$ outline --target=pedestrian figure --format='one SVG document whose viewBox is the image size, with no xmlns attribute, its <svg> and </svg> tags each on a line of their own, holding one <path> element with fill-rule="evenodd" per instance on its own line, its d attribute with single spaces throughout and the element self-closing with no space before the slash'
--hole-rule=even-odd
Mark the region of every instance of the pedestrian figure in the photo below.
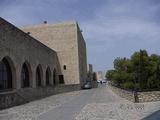
<svg viewBox="0 0 160 120">
<path fill-rule="evenodd" d="M 134 102 L 138 102 L 138 98 L 137 91 L 135 89 L 133 92 L 134 98 Z"/>
<path fill-rule="evenodd" d="M 102 81 L 99 82 L 102 84 Z"/>
</svg>

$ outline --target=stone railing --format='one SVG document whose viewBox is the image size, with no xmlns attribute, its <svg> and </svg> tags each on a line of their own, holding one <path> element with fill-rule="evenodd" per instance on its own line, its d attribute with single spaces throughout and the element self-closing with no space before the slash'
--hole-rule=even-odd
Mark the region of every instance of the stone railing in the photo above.
<svg viewBox="0 0 160 120">
<path fill-rule="evenodd" d="M 120 88 L 118 88 L 114 86 L 113 86 L 110 84 L 108 84 L 111 90 L 117 94 L 121 97 L 133 102 L 151 102 L 160 101 L 160 91 L 155 91 L 141 92 L 137 92 L 137 94 L 134 94 L 134 92 L 125 90 Z"/>
</svg>

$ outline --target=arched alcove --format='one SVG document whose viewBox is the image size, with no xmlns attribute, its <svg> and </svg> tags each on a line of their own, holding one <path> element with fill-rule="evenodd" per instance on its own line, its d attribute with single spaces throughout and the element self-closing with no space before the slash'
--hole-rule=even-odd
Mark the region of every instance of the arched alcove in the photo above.
<svg viewBox="0 0 160 120">
<path fill-rule="evenodd" d="M 49 85 L 50 84 L 51 74 L 50 68 L 48 67 L 46 71 L 46 85 Z"/>
<path fill-rule="evenodd" d="M 36 83 L 37 87 L 43 86 L 42 85 L 43 75 L 42 66 L 39 64 L 36 69 Z"/>
<path fill-rule="evenodd" d="M 10 57 L 7 56 L 3 58 L 0 62 L 0 91 L 10 90 L 14 88 L 15 88 L 16 82 L 16 78 L 15 80 L 16 76 L 16 70 L 14 66 L 13 62 Z"/>
</svg>

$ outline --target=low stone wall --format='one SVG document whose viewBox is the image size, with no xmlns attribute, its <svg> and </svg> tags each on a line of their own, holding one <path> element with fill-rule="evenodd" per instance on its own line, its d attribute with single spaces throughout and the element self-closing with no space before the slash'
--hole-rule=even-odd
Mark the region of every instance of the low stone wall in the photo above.
<svg viewBox="0 0 160 120">
<path fill-rule="evenodd" d="M 80 84 L 74 84 L 70 85 L 59 85 L 54 88 L 55 92 L 55 94 L 64 93 L 65 92 L 69 92 L 74 91 L 82 89 L 81 88 Z"/>
<path fill-rule="evenodd" d="M 138 96 L 139 102 L 149 102 L 156 101 L 160 101 L 160 91 L 153 91 L 149 92 L 138 92 Z"/>
<path fill-rule="evenodd" d="M 128 91 L 115 87 L 111 85 L 109 85 L 110 89 L 121 97 L 133 102 L 135 102 L 135 101 L 134 97 L 133 92 Z"/>
<path fill-rule="evenodd" d="M 77 85 L 59 85 L 55 87 L 49 86 L 45 87 L 33 88 L 28 88 L 22 89 L 15 91 L 17 90 L 6 92 L 0 93 L 0 110 L 3 109 L 18 105 L 26 103 L 34 100 L 43 98 L 49 96 L 56 94 L 60 94 L 61 93 L 74 91 L 79 90 L 81 89 L 80 84 L 75 84 Z"/>
<path fill-rule="evenodd" d="M 127 91 L 113 86 L 109 84 L 109 86 L 113 92 L 114 92 L 120 96 L 130 101 L 134 102 L 151 102 L 160 101 L 160 91 L 156 91 L 144 92 L 137 92 L 136 101 L 135 101 L 135 97 L 133 92 Z"/>
<path fill-rule="evenodd" d="M 0 94 L 0 109 L 2 109 L 10 107 L 17 105 L 22 104 L 26 102 L 25 99 L 24 99 L 17 94 L 16 95 L 16 91 L 11 91 L 13 92 L 5 92 L 2 94 Z"/>
<path fill-rule="evenodd" d="M 26 88 L 18 90 L 16 93 L 18 95 L 22 98 L 26 100 L 26 102 L 27 102 L 38 99 L 49 96 L 55 94 L 55 91 L 53 87 L 49 86 L 45 87 L 33 88 Z"/>
</svg>

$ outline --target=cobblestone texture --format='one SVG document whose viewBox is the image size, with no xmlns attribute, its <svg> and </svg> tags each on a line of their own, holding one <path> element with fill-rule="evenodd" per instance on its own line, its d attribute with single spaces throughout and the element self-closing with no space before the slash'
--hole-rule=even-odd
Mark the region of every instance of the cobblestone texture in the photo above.
<svg viewBox="0 0 160 120">
<path fill-rule="evenodd" d="M 109 104 L 101 103 L 93 103 L 85 106 L 79 115 L 77 115 L 76 120 L 141 120 L 141 119 L 155 111 L 160 109 L 159 103 L 158 102 L 157 104 L 146 104 L 148 103 L 141 104 L 127 103 L 129 104 L 123 103 L 107 103 Z M 157 105 L 158 104 L 158 107 L 157 106 Z"/>
<path fill-rule="evenodd" d="M 96 97 L 94 98 L 97 98 L 90 103 L 85 106 L 80 113 L 76 116 L 75 120 L 140 120 L 145 117 L 155 112 L 156 111 L 160 110 L 160 102 L 136 103 L 131 102 L 123 98 L 121 98 L 110 90 L 108 86 L 107 85 L 106 89 L 99 91 L 99 93 L 95 95 Z M 158 118 L 157 120 L 159 120 Z"/>
<path fill-rule="evenodd" d="M 56 95 L 43 99 L 36 101 L 31 102 L 26 104 L 1 111 L 0 112 L 0 120 L 143 120 L 159 120 L 159 116 L 158 119 L 152 119 L 144 118 L 147 116 L 159 110 L 160 110 L 160 102 L 135 103 L 129 101 L 125 99 L 120 97 L 116 94 L 112 92 L 108 86 L 99 86 L 101 87 L 89 90 L 78 91 L 67 93 Z"/>
<path fill-rule="evenodd" d="M 74 92 L 66 93 L 52 96 L 47 98 L 35 101 L 19 106 L 4 110 L 0 111 L 0 120 L 35 120 L 37 116 L 51 109 L 53 109 L 60 106 L 66 102 L 70 101 L 71 100 L 75 97 L 79 95 L 80 91 L 76 91 Z"/>
</svg>

